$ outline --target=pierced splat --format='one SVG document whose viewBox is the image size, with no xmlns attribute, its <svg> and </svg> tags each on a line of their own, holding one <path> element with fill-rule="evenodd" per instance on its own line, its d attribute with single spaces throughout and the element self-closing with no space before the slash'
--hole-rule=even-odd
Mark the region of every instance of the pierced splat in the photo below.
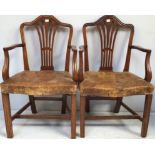
<svg viewBox="0 0 155 155">
<path fill-rule="evenodd" d="M 100 35 L 101 43 L 101 65 L 100 70 L 112 70 L 112 64 L 113 54 L 114 46 L 116 38 L 116 37 L 118 30 L 118 26 L 116 26 L 113 22 L 112 23 L 110 19 L 107 19 L 106 21 L 102 23 L 97 25 L 98 30 Z"/>
<path fill-rule="evenodd" d="M 54 70 L 53 61 L 53 51 L 55 35 L 58 28 L 59 27 L 66 27 L 70 29 L 69 33 L 69 37 L 66 58 L 66 65 L 68 65 L 69 55 L 68 47 L 69 47 L 71 43 L 72 31 L 72 26 L 68 24 L 64 23 L 62 23 L 59 21 L 53 16 L 39 16 L 38 18 L 31 22 L 25 23 L 24 22 L 21 26 L 21 30 L 22 42 L 25 43 L 24 31 L 24 27 L 34 27 L 37 31 L 39 39 L 40 44 L 41 56 L 41 70 Z"/>
<path fill-rule="evenodd" d="M 131 31 L 130 35 L 129 44 L 130 46 L 132 43 L 134 29 L 133 25 L 129 24 L 125 24 L 120 21 L 117 17 L 109 15 L 108 15 L 100 18 L 100 19 L 93 23 L 86 23 L 83 28 L 84 43 L 85 51 L 85 71 L 88 71 L 89 69 L 88 52 L 87 43 L 86 28 L 90 26 L 96 27 L 99 33 L 101 44 L 101 65 L 99 70 L 101 71 L 104 70 L 108 70 L 112 71 L 113 69 L 113 57 L 114 47 L 116 39 L 119 29 L 127 29 Z M 130 49 L 128 49 L 128 58 L 130 55 Z M 129 62 L 126 63 L 126 69 L 127 67 Z"/>
<path fill-rule="evenodd" d="M 41 21 L 40 21 L 36 24 L 36 28 L 39 36 L 40 45 L 41 49 L 41 65 L 42 63 L 41 68 L 42 70 L 46 70 L 47 68 L 47 70 L 51 69 L 54 70 L 53 61 L 53 53 L 54 39 L 57 28 L 57 27 L 56 23 L 46 18 Z"/>
</svg>

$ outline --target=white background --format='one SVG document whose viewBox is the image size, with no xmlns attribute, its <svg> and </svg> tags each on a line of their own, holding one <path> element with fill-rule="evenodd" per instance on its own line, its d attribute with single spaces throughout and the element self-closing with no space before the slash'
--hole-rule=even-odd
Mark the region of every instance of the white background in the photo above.
<svg viewBox="0 0 155 155">
<path fill-rule="evenodd" d="M 152 50 L 151 60 L 151 64 L 153 75 L 152 83 L 155 84 L 155 63 L 154 59 L 155 55 L 155 28 L 155 16 L 134 15 L 128 16 L 122 16 L 118 15 L 117 17 L 125 23 L 132 23 L 135 27 L 135 33 L 133 43 L 135 45 L 141 46 Z M 19 28 L 20 24 L 26 21 L 31 21 L 38 16 L 29 16 L 17 15 L 15 16 L 0 16 L 0 21 L 4 21 L 0 25 L 0 30 L 1 34 L 0 41 L 0 50 L 1 48 L 0 57 L 0 72 L 2 69 L 4 60 L 2 48 L 17 43 L 21 43 Z M 96 21 L 102 15 L 57 15 L 56 17 L 61 21 L 69 23 L 73 25 L 74 29 L 74 33 L 72 43 L 78 47 L 78 46 L 83 44 L 82 27 L 84 23 Z M 120 32 L 116 41 L 114 56 L 114 62 L 113 60 L 114 71 L 122 71 L 124 66 L 126 55 L 126 47 L 127 43 L 128 33 Z M 40 70 L 40 53 L 39 44 L 37 41 L 37 34 L 33 33 L 34 34 L 28 33 L 27 37 L 28 55 L 30 67 L 31 70 Z M 88 33 L 89 41 L 89 50 L 90 66 L 91 70 L 98 70 L 100 63 L 100 42 L 99 38 L 98 33 L 92 33 Z M 55 43 L 54 60 L 54 65 L 57 70 L 63 70 L 64 68 L 66 49 L 66 45 L 64 41 L 67 37 L 59 33 L 57 39 Z M 145 70 L 144 66 L 144 62 L 145 54 L 139 51 L 133 50 L 131 60 L 131 64 L 130 71 L 142 77 L 144 77 Z M 23 70 L 22 52 L 20 48 L 10 52 L 10 75 L 12 75 L 22 70 Z M 126 97 L 124 100 L 132 107 L 138 112 L 143 111 L 144 100 L 144 96 L 137 96 L 133 97 Z M 111 101 L 96 101 L 91 104 L 92 110 L 96 112 L 101 111 L 110 111 L 113 109 L 114 103 Z M 28 97 L 21 95 L 11 95 L 11 105 L 13 110 L 19 109 L 22 106 L 28 101 Z M 43 101 L 36 105 L 39 110 L 60 110 L 60 102 L 49 102 Z M 153 100 L 152 112 L 155 110 L 154 98 Z M 2 81 L 2 77 L 0 75 L 0 81 Z M 2 104 L 0 104 L 0 109 L 2 109 Z M 79 99 L 78 101 L 78 107 L 79 105 Z M 99 104 L 103 102 L 105 104 Z M 113 104 L 108 104 L 112 102 Z M 0 99 L 1 102 L 1 96 Z"/>
<path fill-rule="evenodd" d="M 88 15 L 111 14 L 120 15 L 118 14 L 125 15 L 155 15 L 154 5 L 155 7 L 154 0 L 145 1 L 147 0 L 136 1 L 134 0 L 116 0 L 118 1 L 110 0 L 80 0 L 76 1 L 72 0 L 45 0 L 30 0 L 20 1 L 22 0 L 17 0 L 9 1 L 11 0 L 1 1 L 0 10 L 0 15 L 29 15 L 36 14 L 34 15 L 43 14 L 50 14 L 63 15 L 84 15 L 82 14 Z M 31 154 L 74 154 L 87 154 L 91 155 L 98 154 L 124 154 L 124 152 L 127 154 L 154 154 L 154 140 L 144 140 L 146 139 L 138 140 L 129 140 L 125 139 L 121 140 L 81 140 L 83 139 L 72 141 L 74 140 L 41 140 L 43 139 L 37 140 L 15 140 L 11 141 L 7 139 L 0 142 L 0 154 L 21 154 L 21 151 L 23 155 Z M 10 39 L 10 43 L 12 44 L 12 39 Z M 154 31 L 154 27 L 150 30 Z M 145 42 L 144 39 L 140 38 Z M 1 25 L 3 22 L 1 20 Z M 154 39 L 151 41 L 154 42 Z M 139 40 L 136 41 L 139 43 Z"/>
</svg>

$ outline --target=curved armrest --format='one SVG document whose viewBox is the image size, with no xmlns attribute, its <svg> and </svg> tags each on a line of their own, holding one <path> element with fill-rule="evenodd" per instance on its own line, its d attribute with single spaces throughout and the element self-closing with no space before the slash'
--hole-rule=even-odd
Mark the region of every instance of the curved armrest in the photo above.
<svg viewBox="0 0 155 155">
<path fill-rule="evenodd" d="M 138 50 L 142 52 L 145 52 L 146 53 L 145 62 L 145 80 L 149 82 L 151 81 L 152 77 L 152 73 L 150 64 L 150 60 L 151 50 L 150 49 L 146 49 L 138 46 L 130 46 L 130 49 L 134 49 Z"/>
<path fill-rule="evenodd" d="M 71 50 L 72 50 L 73 54 L 72 65 L 72 79 L 76 82 L 78 82 L 78 77 L 77 64 L 77 51 L 76 46 L 75 46 L 72 45 L 67 47 Z"/>
<path fill-rule="evenodd" d="M 5 51 L 8 50 L 6 51 L 12 50 L 19 47 L 24 47 L 24 44 L 16 44 L 8 47 L 4 47 L 3 50 Z"/>
<path fill-rule="evenodd" d="M 8 47 L 3 48 L 4 52 L 4 63 L 2 71 L 2 76 L 4 81 L 8 79 L 9 79 L 9 51 L 14 49 L 17 48 L 22 47 L 22 48 L 26 45 L 22 44 L 15 44 L 17 45 L 13 45 Z"/>
<path fill-rule="evenodd" d="M 135 49 L 143 52 L 150 53 L 151 53 L 151 50 L 150 49 L 146 49 L 139 46 L 132 45 L 131 47 L 130 45 L 130 49 Z"/>
</svg>

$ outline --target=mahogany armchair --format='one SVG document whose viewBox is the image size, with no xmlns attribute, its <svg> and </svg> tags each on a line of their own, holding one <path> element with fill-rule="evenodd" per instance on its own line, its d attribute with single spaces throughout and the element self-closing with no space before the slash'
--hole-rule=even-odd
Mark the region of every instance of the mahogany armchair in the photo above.
<svg viewBox="0 0 155 155">
<path fill-rule="evenodd" d="M 134 33 L 134 26 L 130 24 L 125 24 L 120 21 L 117 17 L 111 15 L 107 15 L 102 17 L 98 20 L 96 22 L 84 24 L 83 28 L 83 32 L 84 46 L 81 46 L 79 50 L 79 58 L 80 62 L 79 71 L 80 91 L 80 136 L 85 138 L 85 120 L 98 120 L 121 119 L 139 119 L 142 123 L 141 136 L 144 137 L 147 135 L 147 132 L 151 107 L 152 97 L 152 93 L 154 89 L 153 85 L 150 83 L 152 75 L 150 64 L 150 58 L 151 50 L 142 48 L 137 46 L 133 46 L 132 44 Z M 115 45 L 115 42 L 118 32 L 122 30 L 125 31 L 130 31 L 129 40 L 127 51 L 126 60 L 123 72 L 113 72 L 113 53 Z M 89 70 L 89 61 L 88 57 L 89 53 L 87 34 L 87 27 L 92 27 L 96 28 L 96 29 L 99 34 L 101 43 L 101 58 L 100 67 L 98 72 L 92 71 Z M 90 100 L 117 100 L 114 112 L 117 113 L 120 111 L 120 106 L 124 107 L 124 108 L 133 115 L 117 115 L 105 116 L 92 115 L 89 113 L 90 109 L 89 108 Z M 143 79 L 129 72 L 130 61 L 131 53 L 133 49 L 146 53 L 145 64 L 145 78 Z M 123 97 L 130 96 L 134 95 L 146 95 L 145 100 L 144 111 L 143 116 L 141 116 L 133 110 L 127 105 L 123 101 Z M 84 65 L 83 62 L 83 52 L 84 54 Z"/>
<path fill-rule="evenodd" d="M 5 60 L 3 68 L 3 76 L 4 82 L 0 84 L 1 89 L 4 111 L 6 127 L 7 135 L 8 139 L 13 137 L 12 121 L 16 119 L 48 119 L 71 120 L 71 138 L 76 138 L 76 98 L 77 84 L 76 61 L 77 51 L 75 47 L 71 45 L 73 30 L 72 25 L 65 23 L 61 22 L 53 16 L 40 16 L 31 22 L 27 22 L 20 25 L 20 31 L 22 43 L 8 47 L 4 48 L 4 52 Z M 41 64 L 40 71 L 30 71 L 27 55 L 26 41 L 25 36 L 26 27 L 31 28 L 35 28 L 37 32 L 40 44 Z M 53 63 L 53 54 L 54 50 L 53 49 L 55 38 L 55 33 L 61 28 L 68 30 L 68 41 L 64 71 L 55 71 Z M 57 115 L 50 115 L 36 114 L 37 112 L 35 102 L 35 100 L 50 100 L 61 101 L 62 105 L 61 114 Z M 22 47 L 23 53 L 24 71 L 17 74 L 9 78 L 9 52 L 14 49 Z M 25 94 L 29 96 L 29 102 L 17 112 L 12 116 L 11 115 L 10 103 L 9 96 L 10 92 L 12 94 Z M 71 114 L 65 114 L 67 105 L 67 95 L 71 97 Z M 73 61 L 72 63 L 73 73 L 72 77 L 69 73 L 70 59 L 70 51 L 73 51 Z M 30 115 L 22 114 L 30 105 L 33 114 Z M 53 97 L 57 95 L 62 95 L 62 97 Z"/>
</svg>

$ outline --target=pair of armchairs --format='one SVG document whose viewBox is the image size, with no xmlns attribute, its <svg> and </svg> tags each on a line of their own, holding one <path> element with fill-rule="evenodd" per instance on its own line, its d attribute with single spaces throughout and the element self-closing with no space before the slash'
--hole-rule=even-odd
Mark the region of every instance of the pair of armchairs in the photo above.
<svg viewBox="0 0 155 155">
<path fill-rule="evenodd" d="M 150 65 L 150 58 L 151 50 L 131 45 L 132 44 L 134 33 L 134 26 L 130 24 L 124 24 L 116 16 L 109 16 L 104 16 L 95 22 L 84 24 L 83 29 L 84 46 L 79 47 L 79 67 L 77 67 L 77 51 L 76 47 L 71 45 L 72 39 L 73 29 L 72 25 L 60 22 L 53 16 L 40 16 L 31 22 L 28 22 L 21 24 L 20 29 L 22 44 L 19 44 L 4 48 L 4 52 L 5 60 L 2 73 L 4 81 L 0 84 L 1 88 L 2 97 L 5 119 L 7 135 L 8 139 L 13 137 L 12 121 L 16 119 L 48 119 L 71 120 L 71 138 L 76 138 L 76 95 L 78 88 L 80 91 L 80 136 L 85 137 L 85 120 L 121 119 L 139 119 L 142 123 L 141 137 L 145 137 L 147 133 L 152 99 L 152 95 L 154 87 L 150 83 L 152 76 Z M 41 66 L 40 71 L 30 71 L 28 62 L 25 36 L 25 32 L 27 27 L 36 29 L 39 38 L 41 55 Z M 53 50 L 55 35 L 59 28 L 67 28 L 69 34 L 67 47 L 65 68 L 64 71 L 55 71 L 53 63 Z M 87 36 L 87 27 L 93 27 L 98 30 L 101 42 L 101 64 L 98 72 L 90 71 L 89 68 L 89 62 Z M 123 72 L 113 72 L 113 52 L 114 50 L 116 37 L 119 30 L 130 31 L 129 41 L 126 58 L 125 66 Z M 115 114 L 119 112 L 121 106 L 127 109 L 132 115 L 97 116 L 95 115 L 91 115 L 89 105 L 91 100 L 117 100 L 116 105 L 114 110 Z M 145 66 L 145 78 L 143 79 L 129 72 L 130 58 L 132 49 L 138 50 L 146 53 Z M 49 115 L 37 114 L 37 111 L 35 103 L 36 100 L 49 100 L 62 101 L 61 115 Z M 9 52 L 16 48 L 23 48 L 23 53 L 24 71 L 17 74 L 11 77 L 9 75 Z M 144 112 L 143 116 L 141 116 L 134 111 L 123 102 L 123 97 L 128 96 L 132 96 L 135 95 L 146 95 L 145 99 Z M 9 96 L 10 93 L 15 94 L 25 94 L 29 96 L 29 102 L 12 116 L 11 112 Z M 71 96 L 71 107 L 70 114 L 66 114 L 67 104 L 67 96 Z M 71 51 L 73 51 L 72 64 L 72 75 L 69 74 Z M 29 107 L 31 107 L 32 113 L 31 115 L 21 114 Z M 62 97 L 53 97 L 57 95 L 62 95 Z M 84 60 L 83 57 L 83 52 L 84 54 Z"/>
</svg>

